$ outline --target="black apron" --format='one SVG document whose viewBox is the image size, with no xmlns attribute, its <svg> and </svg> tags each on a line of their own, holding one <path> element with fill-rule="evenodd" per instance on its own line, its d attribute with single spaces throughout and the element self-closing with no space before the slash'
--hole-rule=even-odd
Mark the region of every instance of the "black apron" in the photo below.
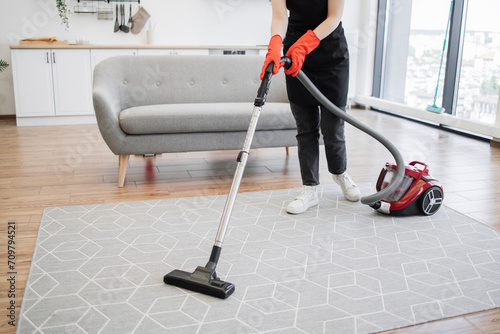
<svg viewBox="0 0 500 334">
<path fill-rule="evenodd" d="M 338 27 L 329 35 L 322 40 L 319 46 L 306 56 L 302 70 L 328 99 L 338 107 L 346 107 L 349 82 L 349 51 L 341 22 Z M 287 31 L 284 41 L 284 53 L 308 30 L 313 30 L 327 18 L 328 0 L 286 0 L 286 4 L 290 13 Z M 290 102 L 300 105 L 319 105 L 316 100 L 298 80 L 290 75 L 286 76 L 288 95 Z"/>
</svg>

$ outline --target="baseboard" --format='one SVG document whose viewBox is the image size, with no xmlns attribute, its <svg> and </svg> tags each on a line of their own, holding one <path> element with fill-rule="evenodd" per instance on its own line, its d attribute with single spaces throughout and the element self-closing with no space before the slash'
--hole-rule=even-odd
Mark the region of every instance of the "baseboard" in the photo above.
<svg viewBox="0 0 500 334">
<path fill-rule="evenodd" d="M 40 126 L 63 125 L 72 125 L 95 124 L 97 123 L 95 115 L 85 115 L 83 116 L 63 116 L 31 117 L 17 117 L 16 121 L 17 127 L 28 126 Z"/>
<path fill-rule="evenodd" d="M 371 110 L 385 114 L 415 122 L 421 124 L 436 128 L 456 134 L 458 134 L 469 138 L 476 139 L 483 141 L 492 141 L 492 137 L 480 134 L 480 133 L 468 131 L 463 129 L 456 128 L 442 124 L 411 116 L 391 111 L 385 109 L 381 109 L 374 107 L 369 107 Z M 500 141 L 500 139 L 496 140 Z"/>
<path fill-rule="evenodd" d="M 445 113 L 439 114 L 429 112 L 422 108 L 411 107 L 407 105 L 369 96 L 356 96 L 353 102 L 365 105 L 378 110 L 382 110 L 426 122 L 437 124 L 448 129 L 451 129 L 457 133 L 462 133 L 475 134 L 479 137 L 488 138 L 489 141 L 493 137 L 499 137 L 499 129 L 497 125 L 466 119 Z"/>
</svg>

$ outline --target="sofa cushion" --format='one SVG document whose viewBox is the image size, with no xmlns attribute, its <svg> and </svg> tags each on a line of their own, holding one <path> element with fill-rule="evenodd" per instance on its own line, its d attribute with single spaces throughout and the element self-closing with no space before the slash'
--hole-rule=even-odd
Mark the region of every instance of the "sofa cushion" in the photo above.
<svg viewBox="0 0 500 334">
<path fill-rule="evenodd" d="M 191 133 L 196 132 L 212 132 L 247 131 L 250 122 L 254 106 L 248 103 L 186 103 L 184 104 L 175 104 L 153 105 L 134 107 L 121 111 L 119 116 L 120 126 L 125 133 L 134 135 L 141 134 Z M 274 103 L 268 102 L 263 107 L 257 125 L 257 130 L 277 130 L 296 129 L 296 124 L 290 109 L 289 103 Z"/>
</svg>

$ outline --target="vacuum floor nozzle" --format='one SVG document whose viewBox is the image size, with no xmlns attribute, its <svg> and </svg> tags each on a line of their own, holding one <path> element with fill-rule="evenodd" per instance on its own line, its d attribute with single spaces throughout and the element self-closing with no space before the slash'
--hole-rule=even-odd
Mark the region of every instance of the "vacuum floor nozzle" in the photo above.
<svg viewBox="0 0 500 334">
<path fill-rule="evenodd" d="M 175 270 L 164 276 L 164 283 L 172 285 L 220 298 L 225 299 L 231 295 L 235 290 L 234 284 L 223 281 L 218 278 L 214 270 L 206 267 L 198 266 L 195 271 L 191 273 L 179 270 Z"/>
</svg>

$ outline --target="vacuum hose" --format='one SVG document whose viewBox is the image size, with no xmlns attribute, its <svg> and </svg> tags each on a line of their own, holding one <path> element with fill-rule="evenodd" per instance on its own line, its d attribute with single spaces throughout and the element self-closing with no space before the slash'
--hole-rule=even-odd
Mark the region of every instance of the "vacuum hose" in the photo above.
<svg viewBox="0 0 500 334">
<path fill-rule="evenodd" d="M 301 69 L 296 77 L 317 100 L 322 105 L 334 114 L 362 131 L 370 135 L 388 149 L 395 159 L 397 166 L 396 174 L 389 185 L 383 189 L 371 195 L 361 197 L 361 203 L 366 204 L 377 210 L 380 205 L 380 201 L 392 194 L 401 183 L 405 173 L 405 165 L 403 157 L 396 147 L 386 138 L 382 135 L 348 114 L 333 104 L 329 99 L 325 97 L 306 75 Z M 280 61 L 285 63 L 285 68 L 289 68 L 291 65 L 291 59 L 287 57 L 282 57 Z"/>
</svg>

